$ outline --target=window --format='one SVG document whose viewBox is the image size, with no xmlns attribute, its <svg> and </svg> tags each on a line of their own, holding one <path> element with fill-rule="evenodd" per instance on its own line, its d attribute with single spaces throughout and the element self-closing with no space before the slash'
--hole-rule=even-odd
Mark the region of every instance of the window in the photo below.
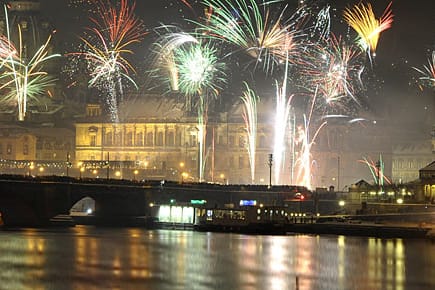
<svg viewBox="0 0 435 290">
<path fill-rule="evenodd" d="M 245 168 L 244 167 L 244 160 L 243 156 L 239 156 L 239 169 Z"/>
<path fill-rule="evenodd" d="M 90 138 L 90 146 L 91 146 L 95 147 L 96 145 L 96 135 L 91 135 Z"/>
<path fill-rule="evenodd" d="M 234 137 L 235 136 L 229 136 L 229 138 L 228 145 L 233 146 L 234 144 L 234 140 L 235 142 Z"/>
<path fill-rule="evenodd" d="M 135 143 L 136 141 L 136 146 L 143 146 L 143 133 L 141 132 L 136 134 L 136 138 Z"/>
<path fill-rule="evenodd" d="M 158 132 L 157 134 L 157 138 L 156 142 L 157 144 L 155 145 L 159 146 L 163 146 L 163 132 Z"/>
<path fill-rule="evenodd" d="M 23 147 L 23 155 L 28 155 L 29 153 L 29 148 L 28 144 L 24 144 Z"/>
<path fill-rule="evenodd" d="M 7 144 L 7 148 L 6 151 L 7 155 L 11 155 L 12 153 L 12 145 L 11 144 Z"/>
<path fill-rule="evenodd" d="M 222 135 L 219 135 L 218 138 L 218 145 L 223 145 L 224 143 L 224 139 Z"/>
<path fill-rule="evenodd" d="M 122 142 L 122 139 L 121 132 L 115 132 L 114 137 L 114 141 L 116 142 L 114 142 L 116 146 L 121 146 Z"/>
<path fill-rule="evenodd" d="M 134 133 L 130 132 L 126 134 L 125 139 L 125 146 L 132 146 L 133 142 L 133 134 Z"/>
<path fill-rule="evenodd" d="M 191 147 L 195 147 L 197 144 L 197 139 L 196 135 L 190 135 L 190 145 Z"/>
<path fill-rule="evenodd" d="M 149 133 L 147 133 L 146 144 L 148 146 L 153 146 L 154 142 L 153 141 L 153 133 L 151 132 Z"/>
<path fill-rule="evenodd" d="M 105 145 L 107 146 L 111 146 L 112 144 L 112 132 L 107 132 L 105 135 Z"/>
<path fill-rule="evenodd" d="M 169 132 L 167 137 L 166 144 L 168 146 L 174 146 L 175 144 L 175 137 L 174 132 Z"/>
<path fill-rule="evenodd" d="M 0 143 L 0 154 L 3 154 L 3 145 L 4 144 Z"/>
</svg>

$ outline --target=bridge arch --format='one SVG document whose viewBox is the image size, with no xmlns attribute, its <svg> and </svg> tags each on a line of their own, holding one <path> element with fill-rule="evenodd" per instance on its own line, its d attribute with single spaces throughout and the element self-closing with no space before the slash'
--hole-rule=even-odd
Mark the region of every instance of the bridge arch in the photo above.
<svg viewBox="0 0 435 290">
<path fill-rule="evenodd" d="M 69 211 L 71 215 L 77 214 L 81 215 L 82 214 L 91 214 L 95 212 L 95 199 L 89 196 L 86 196 L 74 203 Z"/>
</svg>

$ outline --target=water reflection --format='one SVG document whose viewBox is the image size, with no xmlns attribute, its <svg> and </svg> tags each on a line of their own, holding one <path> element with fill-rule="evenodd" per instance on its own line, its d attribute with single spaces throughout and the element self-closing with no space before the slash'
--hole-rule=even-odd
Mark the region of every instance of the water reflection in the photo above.
<svg viewBox="0 0 435 290">
<path fill-rule="evenodd" d="M 360 238 L 337 236 L 258 236 L 180 231 L 149 231 L 141 229 L 102 229 L 90 227 L 74 227 L 76 228 L 50 231 L 43 230 L 0 231 L 0 289 L 172 289 L 294 289 L 298 286 L 300 290 L 325 289 L 434 289 L 435 245 L 426 240 L 415 240 Z"/>
</svg>

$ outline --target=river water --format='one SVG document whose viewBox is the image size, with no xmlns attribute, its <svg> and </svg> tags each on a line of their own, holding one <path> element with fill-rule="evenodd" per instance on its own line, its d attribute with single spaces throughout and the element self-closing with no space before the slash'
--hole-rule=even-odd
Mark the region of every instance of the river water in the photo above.
<svg viewBox="0 0 435 290">
<path fill-rule="evenodd" d="M 240 290 L 263 289 L 362 289 L 378 290 L 395 289 L 435 289 L 435 243 L 425 240 L 384 239 L 337 236 L 310 236 L 306 235 L 272 236 L 263 236 L 217 233 L 205 233 L 189 231 L 106 228 L 98 228 L 87 226 L 78 226 L 73 228 L 59 229 L 38 229 L 0 230 L 0 289 L 16 290 L 61 289 L 152 289 L 164 290 L 189 289 L 235 289 Z"/>
</svg>

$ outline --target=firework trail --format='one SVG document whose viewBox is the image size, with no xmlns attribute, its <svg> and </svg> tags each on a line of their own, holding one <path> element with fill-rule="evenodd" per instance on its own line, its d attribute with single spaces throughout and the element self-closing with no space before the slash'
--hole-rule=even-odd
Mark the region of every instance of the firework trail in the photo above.
<svg viewBox="0 0 435 290">
<path fill-rule="evenodd" d="M 416 68 L 414 67 L 415 70 L 421 74 L 420 79 L 419 77 L 420 81 L 424 84 L 427 84 L 428 88 L 429 87 L 435 88 L 435 51 L 432 51 L 432 55 L 431 59 L 428 59 L 428 65 L 424 65 L 422 69 Z"/>
<path fill-rule="evenodd" d="M 180 47 L 187 44 L 198 44 L 199 42 L 196 37 L 186 32 L 180 31 L 175 27 L 169 26 L 163 26 L 156 29 L 160 36 L 154 44 L 152 50 L 154 55 L 154 60 L 152 66 L 154 69 L 150 74 L 160 76 L 165 75 L 164 81 L 169 80 L 170 87 L 172 91 L 179 91 L 179 74 L 175 60 L 174 52 Z M 164 29 L 162 34 L 159 29 Z"/>
<path fill-rule="evenodd" d="M 391 184 L 391 180 L 388 179 L 384 174 L 384 163 L 382 159 L 382 154 L 381 156 L 380 154 L 378 162 L 374 162 L 371 158 L 367 158 L 363 157 L 363 159 L 358 161 L 362 163 L 367 165 L 372 175 L 373 179 L 375 182 L 375 184 L 379 186 L 381 191 L 385 183 Z"/>
<path fill-rule="evenodd" d="M 87 29 L 88 33 L 81 38 L 86 50 L 75 54 L 83 57 L 87 61 L 90 74 L 89 87 L 96 87 L 101 91 L 105 91 L 108 95 L 106 100 L 109 107 L 112 122 L 119 122 L 118 104 L 123 95 L 123 87 L 122 80 L 126 79 L 132 84 L 137 87 L 134 81 L 128 74 L 135 71 L 133 67 L 124 56 L 124 54 L 134 54 L 128 47 L 133 44 L 140 42 L 144 35 L 146 35 L 142 22 L 134 15 L 135 3 L 130 7 L 127 0 L 121 0 L 118 8 L 108 1 L 100 0 L 94 0 L 98 7 L 95 17 L 90 17 L 93 26 Z"/>
<path fill-rule="evenodd" d="M 388 29 L 392 26 L 393 16 L 391 8 L 392 3 L 391 1 L 378 21 L 373 11 L 371 4 L 364 5 L 363 3 L 358 4 L 351 8 L 346 8 L 343 13 L 345 21 L 358 33 L 360 39 L 359 43 L 362 49 L 367 51 L 370 58 L 374 57 L 381 32 L 382 32 Z"/>
<path fill-rule="evenodd" d="M 349 46 L 345 45 L 341 38 L 338 38 L 333 35 L 324 43 L 320 43 L 311 47 L 310 51 L 307 55 L 307 59 L 304 66 L 299 73 L 308 81 L 305 82 L 314 88 L 312 89 L 317 91 L 324 101 L 324 105 L 331 106 L 338 106 L 345 107 L 348 99 L 352 99 L 355 103 L 359 104 L 355 95 L 358 90 L 362 88 L 362 83 L 361 76 L 364 70 L 364 65 L 361 64 L 360 53 Z"/>
<path fill-rule="evenodd" d="M 2 73 L 0 77 L 0 89 L 6 89 L 7 93 L 3 97 L 0 103 L 5 104 L 9 104 L 12 102 L 16 102 L 18 110 L 18 121 L 24 121 L 27 110 L 27 105 L 29 101 L 38 101 L 38 96 L 43 94 L 47 88 L 53 84 L 55 79 L 48 75 L 48 73 L 42 70 L 44 63 L 53 58 L 60 56 L 59 54 L 48 54 L 51 37 L 50 35 L 46 42 L 36 51 L 34 55 L 29 57 L 25 51 L 22 40 L 21 30 L 21 26 L 18 24 L 19 45 L 17 50 L 11 40 L 7 9 L 5 5 L 5 11 L 7 38 L 2 36 L 0 40 L 0 58 Z"/>
<path fill-rule="evenodd" d="M 316 35 L 318 39 L 328 39 L 330 34 L 331 23 L 330 10 L 330 6 L 328 5 L 321 9 L 317 15 L 316 20 L 311 33 L 311 38 L 314 38 Z"/>
<path fill-rule="evenodd" d="M 255 179 L 256 142 L 257 136 L 257 105 L 259 98 L 252 89 L 251 90 L 246 82 L 246 89 L 241 98 L 244 104 L 243 111 L 243 120 L 244 118 L 248 139 L 247 148 L 249 157 L 251 173 L 251 182 L 254 183 Z"/>
<path fill-rule="evenodd" d="M 273 150 L 274 162 L 275 184 L 281 184 L 281 172 L 284 167 L 285 159 L 286 141 L 287 131 L 289 116 L 291 108 L 291 101 L 293 96 L 287 97 L 288 66 L 288 62 L 286 62 L 286 66 L 282 88 L 277 83 L 276 100 L 275 122 L 274 125 L 274 146 Z"/>
<path fill-rule="evenodd" d="M 256 67 L 260 62 L 266 72 L 272 71 L 274 66 L 282 62 L 286 57 L 289 52 L 296 54 L 298 45 L 296 39 L 298 33 L 295 22 L 284 18 L 284 8 L 274 20 L 269 9 L 269 5 L 278 1 L 265 1 L 260 5 L 254 0 L 204 0 L 203 4 L 207 6 L 213 13 L 207 14 L 206 24 L 195 22 L 203 33 L 211 38 L 233 45 L 237 48 L 235 51 L 242 50 L 256 60 Z M 262 10 L 260 6 L 264 6 Z"/>
<path fill-rule="evenodd" d="M 296 184 L 304 186 L 310 189 L 312 188 L 312 159 L 311 150 L 320 131 L 327 123 L 326 121 L 321 123 L 311 138 L 310 134 L 311 120 L 314 109 L 314 105 L 316 97 L 316 95 L 314 95 L 310 112 L 308 118 L 304 113 L 304 121 L 303 126 L 298 126 L 297 130 L 296 143 L 300 149 L 295 163 L 296 169 Z"/>
<path fill-rule="evenodd" d="M 174 52 L 176 66 L 179 73 L 179 89 L 186 97 L 186 102 L 189 107 L 193 104 L 197 107 L 198 117 L 198 130 L 199 152 L 199 182 L 204 181 L 205 161 L 206 130 L 208 117 L 207 118 L 208 107 L 211 100 L 217 97 L 222 86 L 226 81 L 224 72 L 225 64 L 220 62 L 217 54 L 217 50 L 209 43 L 193 43 L 187 47 L 178 47 Z M 198 99 L 196 102 L 191 102 L 194 97 Z"/>
</svg>

